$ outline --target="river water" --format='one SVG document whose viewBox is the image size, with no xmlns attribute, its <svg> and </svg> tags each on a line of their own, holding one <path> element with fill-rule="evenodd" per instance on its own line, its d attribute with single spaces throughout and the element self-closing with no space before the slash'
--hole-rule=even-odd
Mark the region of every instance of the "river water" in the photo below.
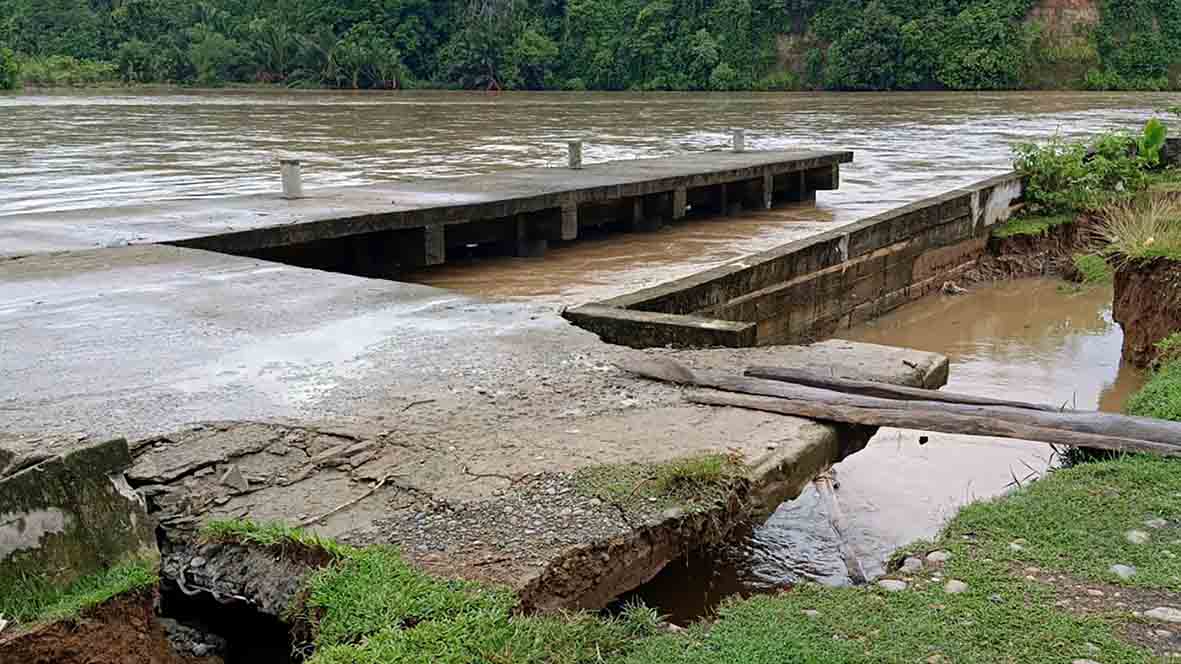
<svg viewBox="0 0 1181 664">
<path fill-rule="evenodd" d="M 721 147 L 731 127 L 746 127 L 749 148 L 852 149 L 856 160 L 843 168 L 840 191 L 819 193 L 817 206 L 800 205 L 718 219 L 693 220 L 649 234 L 619 235 L 553 247 L 545 260 L 496 258 L 448 263 L 407 278 L 484 297 L 539 299 L 559 305 L 612 296 L 686 275 L 1009 169 L 1011 143 L 1061 133 L 1070 137 L 1112 128 L 1134 128 L 1155 110 L 1176 101 L 1167 95 L 1087 93 L 693 94 L 546 93 L 491 96 L 442 92 L 376 93 L 232 91 L 95 91 L 0 95 L 0 225 L 8 215 L 270 191 L 278 189 L 277 158 L 302 158 L 307 187 L 362 184 L 417 177 L 453 177 L 527 165 L 561 164 L 566 140 L 584 138 L 586 162 L 657 156 Z M 1119 365 L 1120 330 L 1110 319 L 1110 290 L 1063 293 L 1055 282 L 1033 280 L 978 288 L 963 297 L 931 297 L 844 335 L 848 338 L 941 352 L 953 359 L 950 390 L 1115 410 L 1141 377 Z M 855 548 L 872 574 L 894 547 L 930 535 L 965 501 L 997 494 L 1054 463 L 1050 450 L 1025 443 L 933 435 L 930 444 L 918 445 L 919 432 L 885 430 L 866 449 L 837 466 L 841 497 Z M 816 496 L 809 491 L 717 557 L 678 564 L 641 593 L 681 622 L 702 614 L 723 595 L 771 590 L 807 577 L 838 584 L 847 578 Z"/>
<path fill-rule="evenodd" d="M 1111 317 L 1111 287 L 1081 289 L 1054 279 L 1029 279 L 973 286 L 967 295 L 936 295 L 911 303 L 877 320 L 839 334 L 844 339 L 912 348 L 945 354 L 951 362 L 948 391 L 1080 408 L 1119 411 L 1127 397 L 1143 384 L 1143 373 L 1121 362 L 1122 331 Z M 895 549 L 914 540 L 935 537 L 942 525 L 966 502 L 992 497 L 1039 477 L 1061 461 L 1049 446 L 1021 441 L 882 428 L 866 448 L 835 466 L 849 543 L 870 576 L 883 574 L 885 561 Z M 812 487 L 796 500 L 783 504 L 766 523 L 742 533 L 725 550 L 700 552 L 672 565 L 636 594 L 683 624 L 708 613 L 723 597 L 775 591 L 805 579 L 835 585 L 848 584 L 849 576 L 824 506 Z"/>
<path fill-rule="evenodd" d="M 724 220 L 698 220 L 653 234 L 578 243 L 552 250 L 546 261 L 486 260 L 475 270 L 461 262 L 409 276 L 414 280 L 493 297 L 541 296 L 567 302 L 601 298 L 671 279 L 1006 170 L 1012 142 L 1061 133 L 1072 135 L 1139 124 L 1154 109 L 1168 105 L 1169 95 L 1137 93 L 890 93 L 868 94 L 800 93 L 523 93 L 494 96 L 460 92 L 381 93 L 267 90 L 175 91 L 95 91 L 0 94 L 0 224 L 4 215 L 271 191 L 278 189 L 277 157 L 304 159 L 306 186 L 361 184 L 416 177 L 453 177 L 520 166 L 563 163 L 566 140 L 584 138 L 586 162 L 657 156 L 721 147 L 731 127 L 746 127 L 750 149 L 802 147 L 854 150 L 856 162 L 843 168 L 840 192 L 821 192 L 818 207 L 791 207 Z"/>
</svg>

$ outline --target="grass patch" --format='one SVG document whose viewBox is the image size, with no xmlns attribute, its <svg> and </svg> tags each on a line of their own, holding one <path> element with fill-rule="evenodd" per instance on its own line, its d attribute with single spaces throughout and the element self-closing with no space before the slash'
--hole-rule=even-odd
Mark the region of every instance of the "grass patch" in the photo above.
<svg viewBox="0 0 1181 664">
<path fill-rule="evenodd" d="M 1129 399 L 1125 409 L 1128 414 L 1171 420 L 1181 421 L 1181 358 L 1173 357 L 1154 370 L 1148 382 Z"/>
<path fill-rule="evenodd" d="M 310 616 L 320 616 L 316 632 L 316 652 L 309 664 L 433 662 L 440 664 L 466 664 L 470 662 L 555 663 L 593 663 L 630 650 L 657 632 L 659 620 L 653 611 L 633 606 L 617 619 L 603 619 L 588 615 L 513 616 L 516 598 L 510 591 L 467 582 L 439 580 L 408 565 L 394 549 L 382 546 L 352 551 L 344 560 L 315 574 L 309 582 L 307 608 Z"/>
<path fill-rule="evenodd" d="M 155 565 L 144 560 L 130 560 L 103 571 L 82 577 L 64 587 L 58 587 L 43 576 L 31 576 L 19 578 L 0 593 L 0 616 L 25 623 L 57 620 L 77 616 L 82 610 L 102 603 L 118 595 L 153 586 L 159 582 Z"/>
<path fill-rule="evenodd" d="M 611 464 L 582 468 L 575 473 L 574 482 L 576 489 L 584 495 L 625 506 L 646 503 L 661 507 L 681 506 L 691 510 L 709 509 L 725 503 L 741 485 L 747 481 L 746 468 L 740 461 L 723 454 L 709 454 L 678 459 L 663 463 L 649 463 Z"/>
<path fill-rule="evenodd" d="M 1181 261 L 1181 198 L 1163 195 L 1150 195 L 1108 205 L 1100 213 L 1100 223 L 1096 229 L 1097 236 L 1107 245 L 1105 252 L 1119 264 L 1129 260 L 1164 258 Z"/>
<path fill-rule="evenodd" d="M 1072 258 L 1073 265 L 1081 278 L 1082 283 L 1090 285 L 1110 283 L 1113 279 L 1113 270 L 1102 256 L 1095 254 L 1075 254 Z"/>
<path fill-rule="evenodd" d="M 1052 228 L 1074 222 L 1075 214 L 1057 214 L 1055 215 L 1036 215 L 1016 217 L 994 228 L 992 232 L 993 237 L 1003 239 L 1018 236 L 1040 236 L 1045 234 Z"/>
<path fill-rule="evenodd" d="M 268 523 L 258 523 L 243 519 L 211 521 L 202 528 L 201 537 L 209 541 L 226 541 L 264 547 L 275 547 L 296 546 L 321 550 L 335 558 L 341 558 L 352 552 L 353 548 L 303 529 L 276 522 Z"/>
</svg>

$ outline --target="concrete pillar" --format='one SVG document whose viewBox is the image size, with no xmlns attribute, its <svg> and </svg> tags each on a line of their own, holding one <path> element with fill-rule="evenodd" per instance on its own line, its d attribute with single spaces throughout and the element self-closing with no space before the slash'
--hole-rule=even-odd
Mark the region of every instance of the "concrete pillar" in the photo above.
<svg viewBox="0 0 1181 664">
<path fill-rule="evenodd" d="M 534 258 L 543 257 L 548 249 L 548 241 L 543 238 L 536 237 L 530 226 L 529 219 L 523 215 L 519 215 L 512 220 L 512 230 L 513 236 L 505 247 L 507 253 L 516 257 Z"/>
<path fill-rule="evenodd" d="M 770 173 L 765 173 L 762 177 L 762 183 L 763 209 L 769 209 L 772 207 L 774 198 L 774 176 Z"/>
<path fill-rule="evenodd" d="M 687 206 L 687 190 L 684 188 L 680 188 L 673 191 L 672 214 L 673 221 L 682 219 L 686 216 Z"/>
<path fill-rule="evenodd" d="M 578 236 L 578 211 L 577 204 L 564 204 L 561 209 L 561 225 L 560 236 L 561 240 L 575 240 Z"/>
<path fill-rule="evenodd" d="M 436 224 L 423 227 L 424 251 L 423 265 L 430 266 L 444 263 L 446 258 L 445 231 L 445 227 L 441 224 Z"/>
<path fill-rule="evenodd" d="M 732 147 L 734 152 L 741 153 L 745 151 L 745 129 L 732 129 Z"/>
<path fill-rule="evenodd" d="M 303 196 L 301 173 L 301 161 L 293 159 L 282 159 L 280 162 L 283 198 L 288 199 L 297 199 Z"/>
<path fill-rule="evenodd" d="M 583 167 L 582 162 L 582 150 L 583 144 L 582 139 L 568 142 L 568 167 L 572 169 L 580 169 Z"/>
</svg>

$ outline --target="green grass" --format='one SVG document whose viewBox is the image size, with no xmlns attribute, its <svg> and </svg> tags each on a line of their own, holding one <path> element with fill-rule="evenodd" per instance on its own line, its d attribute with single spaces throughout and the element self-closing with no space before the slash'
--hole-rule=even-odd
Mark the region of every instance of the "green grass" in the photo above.
<svg viewBox="0 0 1181 664">
<path fill-rule="evenodd" d="M 636 464 L 612 464 L 588 467 L 577 471 L 574 478 L 575 487 L 581 494 L 623 506 L 646 504 L 661 508 L 679 506 L 691 511 L 712 508 L 723 504 L 747 481 L 746 470 L 743 464 L 725 455 L 709 454 L 678 459 L 663 463 Z"/>
<path fill-rule="evenodd" d="M 1101 222 L 1097 229 L 1099 236 L 1105 243 L 1104 253 L 1119 267 L 1128 261 L 1164 258 L 1172 260 L 1181 260 L 1181 197 L 1166 195 L 1160 193 L 1108 205 L 1100 213 Z"/>
<path fill-rule="evenodd" d="M 1081 278 L 1083 284 L 1093 285 L 1110 283 L 1113 279 L 1113 269 L 1102 256 L 1094 254 L 1075 254 L 1072 258 L 1073 265 Z"/>
<path fill-rule="evenodd" d="M 77 616 L 82 610 L 102 603 L 118 595 L 153 586 L 159 581 L 155 565 L 144 560 L 130 560 L 98 573 L 85 576 L 64 587 L 58 587 L 42 576 L 24 577 L 0 591 L 0 616 L 24 623 L 49 621 Z"/>
<path fill-rule="evenodd" d="M 1153 372 L 1148 382 L 1130 398 L 1125 409 L 1129 414 L 1162 419 L 1181 420 L 1181 358 L 1176 358 L 1167 361 Z"/>
<path fill-rule="evenodd" d="M 264 547 L 300 546 L 323 551 L 335 558 L 341 558 L 352 552 L 353 548 L 303 529 L 276 522 L 268 523 L 259 523 L 242 519 L 211 521 L 202 528 L 201 535 L 204 539 L 211 541 L 230 541 Z"/>
<path fill-rule="evenodd" d="M 1018 236 L 1042 236 L 1052 228 L 1074 222 L 1075 214 L 1058 214 L 1056 215 L 1037 215 L 1016 217 L 994 228 L 992 232 L 993 237 L 1002 239 Z"/>
<path fill-rule="evenodd" d="M 469 662 L 540 663 L 592 663 L 630 650 L 657 632 L 658 618 L 652 611 L 635 606 L 616 619 L 604 619 L 585 614 L 542 616 L 513 615 L 516 599 L 512 592 L 475 583 L 437 579 L 409 566 L 393 548 L 375 547 L 351 552 L 344 560 L 315 574 L 308 584 L 307 613 L 314 620 L 319 617 L 316 633 L 316 652 L 310 664 L 430 662 L 440 664 L 465 664 Z"/>
</svg>

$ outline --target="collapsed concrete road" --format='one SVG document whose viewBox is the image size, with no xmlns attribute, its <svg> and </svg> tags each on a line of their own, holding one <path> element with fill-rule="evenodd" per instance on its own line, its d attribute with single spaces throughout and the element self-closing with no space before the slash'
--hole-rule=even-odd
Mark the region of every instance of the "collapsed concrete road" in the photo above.
<svg viewBox="0 0 1181 664">
<path fill-rule="evenodd" d="M 188 575 L 186 543 L 203 523 L 228 517 L 296 523 L 353 544 L 394 543 L 420 564 L 439 573 L 509 583 L 531 606 L 596 608 L 642 583 L 703 538 L 706 519 L 668 509 L 623 508 L 578 492 L 571 479 L 581 467 L 632 462 L 658 462 L 709 452 L 735 455 L 751 467 L 755 511 L 792 496 L 819 471 L 865 444 L 869 433 L 780 416 L 686 405 L 678 388 L 629 378 L 612 365 L 631 350 L 609 345 L 563 321 L 554 306 L 484 302 L 427 287 L 312 270 L 189 249 L 145 246 L 26 257 L 0 262 L 0 344 L 4 349 L 0 388 L 0 429 L 9 432 L 11 450 L 65 450 L 106 438 L 127 436 L 135 460 L 126 477 L 146 497 L 166 536 L 166 574 Z M 753 363 L 821 367 L 838 375 L 937 388 L 946 379 L 947 361 L 938 355 L 842 342 L 811 346 L 689 351 L 650 350 L 701 367 L 736 368 Z"/>
</svg>

